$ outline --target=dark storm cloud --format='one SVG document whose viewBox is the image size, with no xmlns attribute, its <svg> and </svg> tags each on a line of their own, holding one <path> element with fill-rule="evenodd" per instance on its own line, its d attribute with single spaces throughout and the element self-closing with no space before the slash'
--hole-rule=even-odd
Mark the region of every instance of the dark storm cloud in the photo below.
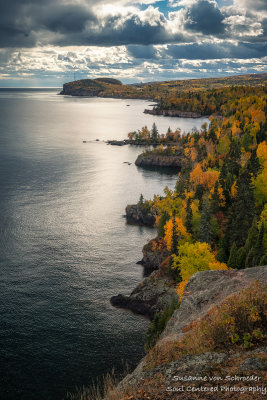
<svg viewBox="0 0 267 400">
<path fill-rule="evenodd" d="M 262 57 L 267 56 L 267 43 L 253 43 L 255 44 L 241 42 L 236 45 L 229 43 L 224 43 L 219 44 L 203 43 L 197 43 L 186 45 L 169 45 L 166 50 L 161 53 L 161 57 L 165 58 L 170 57 L 176 59 L 200 60 L 211 59 L 222 59 L 226 58 L 247 59 Z"/>
<path fill-rule="evenodd" d="M 119 24 L 121 17 L 111 17 L 106 20 L 104 27 L 98 30 L 86 31 L 79 33 L 78 36 L 72 35 L 68 35 L 55 41 L 55 45 L 68 45 L 72 41 L 81 45 L 93 45 L 102 46 L 136 44 L 148 45 L 156 43 L 159 44 L 166 43 L 169 39 L 162 22 L 152 26 L 149 22 L 141 22 L 137 16 L 133 15 L 124 20 L 123 24 Z"/>
<path fill-rule="evenodd" d="M 46 0 L 45 2 L 41 0 L 12 0 L 12 3 L 4 0 L 0 0 L 0 47 L 32 47 L 38 42 L 45 41 L 48 36 L 48 40 L 53 41 L 53 34 L 61 33 L 82 32 L 86 24 L 96 20 L 94 14 L 90 11 L 89 7 L 81 4 L 65 4 L 60 0 Z"/>
<path fill-rule="evenodd" d="M 146 46 L 138 45 L 140 46 L 132 45 L 128 45 L 127 48 L 129 55 L 136 59 L 153 59 L 157 58 L 157 52 L 154 46 L 150 45 L 151 46 Z"/>
<path fill-rule="evenodd" d="M 247 20 L 235 24 L 235 19 L 229 20 L 235 14 L 238 21 L 238 8 L 233 6 L 220 10 L 214 0 L 192 0 L 191 4 L 167 16 L 151 6 L 143 9 L 125 7 L 123 13 L 121 8 L 115 8 L 112 15 L 105 14 L 105 7 L 101 11 L 93 9 L 93 5 L 104 3 L 104 0 L 96 2 L 92 0 L 66 2 L 62 0 L 13 0 L 9 2 L 5 0 L 0 0 L 0 47 L 33 47 L 37 45 L 81 46 L 151 45 L 155 44 L 182 43 L 196 42 L 196 38 L 206 36 L 224 39 L 235 38 L 240 41 L 242 37 L 246 37 L 246 41 L 256 42 L 265 38 L 264 34 L 249 34 Z M 133 57 L 142 58 L 150 58 L 154 56 L 151 48 L 146 50 L 135 47 L 130 50 Z M 220 52 L 224 55 L 228 50 L 221 47 L 212 46 L 212 51 L 214 55 Z M 257 23 L 257 16 L 250 15 L 250 21 Z M 243 4 L 251 2 L 253 0 L 239 0 Z M 203 48 L 204 55 L 210 51 L 208 47 Z M 254 0 L 259 6 L 263 0 Z M 263 21 L 265 32 L 267 28 L 266 22 Z M 179 51 L 187 52 L 187 48 L 185 47 Z"/>
<path fill-rule="evenodd" d="M 215 2 L 211 2 L 206 0 L 201 0 L 194 4 L 193 4 L 191 8 L 187 10 L 186 17 L 187 21 L 185 27 L 191 30 L 202 33 L 206 35 L 212 34 L 222 34 L 225 30 L 225 26 L 222 21 L 223 21 L 224 17 L 220 10 Z"/>
<path fill-rule="evenodd" d="M 97 18 L 84 7 L 79 6 L 75 5 L 62 6 L 58 4 L 52 4 L 49 8 L 45 8 L 41 16 L 37 16 L 36 22 L 45 28 L 53 32 L 57 32 L 65 34 L 68 34 L 72 32 L 82 32 L 85 28 L 85 24 L 93 22 L 97 22 Z"/>
</svg>

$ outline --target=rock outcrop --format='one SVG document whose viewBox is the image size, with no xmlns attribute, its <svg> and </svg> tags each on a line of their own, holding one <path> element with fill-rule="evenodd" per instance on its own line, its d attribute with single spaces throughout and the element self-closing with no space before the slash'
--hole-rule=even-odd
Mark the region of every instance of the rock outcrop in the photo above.
<svg viewBox="0 0 267 400">
<path fill-rule="evenodd" d="M 180 306 L 174 313 L 167 325 L 158 344 L 159 346 L 164 345 L 169 341 L 173 341 L 181 339 L 186 333 L 185 327 L 189 326 L 192 322 L 204 317 L 215 306 L 219 305 L 228 297 L 247 287 L 253 282 L 257 280 L 262 283 L 267 283 L 267 266 L 262 266 L 240 270 L 205 271 L 196 273 L 190 278 L 185 290 L 183 298 Z M 132 373 L 126 376 L 119 386 L 122 388 L 128 386 L 140 387 L 150 377 L 154 378 L 158 372 L 166 384 L 169 384 L 169 378 L 178 375 L 182 376 L 186 374 L 203 376 L 205 373 L 218 371 L 220 366 L 221 374 L 229 374 L 229 369 L 236 363 L 236 371 L 242 374 L 246 371 L 255 370 L 259 371 L 266 370 L 266 363 L 258 359 L 261 352 L 265 352 L 266 356 L 266 349 L 259 348 L 241 355 L 239 353 L 229 354 L 212 352 L 196 355 L 189 355 L 180 358 L 176 361 L 164 364 L 149 370 L 146 367 L 145 359 L 143 359 Z M 159 399 L 166 399 L 165 394 Z M 142 298 L 146 297 L 144 292 Z M 217 399 L 216 396 L 211 399 Z M 188 399 L 191 397 L 182 397 Z"/>
<path fill-rule="evenodd" d="M 186 286 L 183 298 L 179 310 L 175 311 L 164 332 L 162 340 L 176 340 L 181 338 L 184 334 L 183 329 L 193 321 L 206 315 L 211 308 L 219 304 L 227 297 L 241 290 L 246 287 L 252 282 L 256 280 L 263 282 L 267 282 L 267 266 L 263 266 L 238 270 L 213 270 L 199 272 L 193 275 Z"/>
<path fill-rule="evenodd" d="M 129 223 L 148 226 L 153 227 L 155 223 L 155 217 L 151 212 L 151 211 L 144 208 L 137 204 L 135 205 L 127 205 L 126 210 L 126 219 L 128 223 Z"/>
<path fill-rule="evenodd" d="M 135 162 L 136 165 L 142 167 L 149 167 L 170 168 L 174 168 L 178 170 L 178 171 L 181 169 L 182 165 L 182 157 L 180 156 L 171 156 L 161 155 L 150 153 L 149 154 L 141 153 L 137 158 Z"/>
<path fill-rule="evenodd" d="M 178 301 L 178 297 L 175 290 L 172 286 L 170 281 L 168 277 L 162 276 L 160 271 L 154 271 L 151 275 L 143 280 L 133 291 L 129 296 L 120 294 L 111 298 L 111 304 L 115 306 L 129 309 L 137 313 L 147 316 L 152 320 L 157 312 L 162 311 L 165 305 L 169 305 L 175 301 Z"/>
<path fill-rule="evenodd" d="M 147 275 L 147 273 L 151 272 L 160 268 L 161 263 L 169 256 L 169 251 L 168 251 L 165 243 L 163 239 L 157 238 L 156 238 L 151 240 L 144 246 L 142 250 L 143 256 L 142 260 L 139 263 L 144 266 L 145 270 L 145 275 Z"/>
</svg>

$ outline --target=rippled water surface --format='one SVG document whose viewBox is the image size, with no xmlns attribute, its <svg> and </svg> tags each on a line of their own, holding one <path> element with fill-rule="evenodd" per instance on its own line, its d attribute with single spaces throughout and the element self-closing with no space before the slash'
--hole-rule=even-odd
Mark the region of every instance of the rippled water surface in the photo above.
<svg viewBox="0 0 267 400">
<path fill-rule="evenodd" d="M 175 187 L 176 176 L 138 169 L 133 163 L 141 149 L 126 146 L 122 147 L 108 146 L 102 140 L 125 138 L 128 132 L 156 122 L 161 131 L 166 132 L 168 126 L 189 130 L 194 126 L 200 126 L 204 120 L 174 119 L 143 114 L 143 109 L 149 105 L 146 101 L 87 98 L 74 98 L 58 96 L 56 90 L 0 90 L 0 101 L 0 310 L 1 314 L 0 331 L 0 396 L 6 400 L 61 400 L 67 391 L 72 391 L 78 386 L 90 384 L 91 380 L 115 367 L 120 371 L 123 359 L 134 366 L 143 354 L 143 338 L 149 321 L 128 311 L 112 308 L 108 300 L 111 296 L 118 293 L 129 293 L 142 278 L 142 268 L 135 263 L 141 258 L 142 246 L 155 235 L 155 230 L 127 225 L 123 216 L 126 204 L 137 202 L 141 192 L 148 199 L 155 193 L 162 193 L 164 186 Z M 83 145 L 82 140 L 91 141 Z"/>
</svg>

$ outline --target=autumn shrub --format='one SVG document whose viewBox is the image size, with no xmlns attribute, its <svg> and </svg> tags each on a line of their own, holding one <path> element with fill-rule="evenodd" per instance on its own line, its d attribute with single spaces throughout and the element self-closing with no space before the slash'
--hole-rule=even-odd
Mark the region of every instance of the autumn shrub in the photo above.
<svg viewBox="0 0 267 400">
<path fill-rule="evenodd" d="M 184 329 L 186 333 L 182 340 L 163 343 L 155 346 L 147 356 L 147 365 L 151 367 L 178 359 L 182 356 L 189 354 L 199 354 L 210 351 L 229 351 L 232 349 L 247 350 L 262 342 L 266 339 L 267 329 L 267 304 L 266 285 L 262 285 L 258 282 L 255 282 L 248 287 L 240 292 L 229 297 L 221 304 L 211 309 L 207 315 L 201 319 L 194 322 Z"/>
</svg>

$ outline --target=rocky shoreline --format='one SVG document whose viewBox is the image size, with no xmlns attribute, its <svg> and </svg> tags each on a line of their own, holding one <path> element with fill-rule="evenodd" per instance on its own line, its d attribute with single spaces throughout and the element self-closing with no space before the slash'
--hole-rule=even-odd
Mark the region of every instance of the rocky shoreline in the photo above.
<svg viewBox="0 0 267 400">
<path fill-rule="evenodd" d="M 202 115 L 201 113 L 188 111 L 173 110 L 163 109 L 159 109 L 155 108 L 151 110 L 149 109 L 145 109 L 143 113 L 157 116 L 163 115 L 162 116 L 174 117 L 185 118 L 191 118 L 210 117 L 206 115 Z"/>
<path fill-rule="evenodd" d="M 128 223 L 146 226 L 153 227 L 156 221 L 155 216 L 150 210 L 146 210 L 142 207 L 137 204 L 133 205 L 127 205 L 126 210 L 126 214 L 125 216 Z"/>
<path fill-rule="evenodd" d="M 174 155 L 175 156 L 170 156 L 154 154 L 153 153 L 149 154 L 141 153 L 137 158 L 134 164 L 140 167 L 152 167 L 169 168 L 173 168 L 179 170 L 177 171 L 181 170 L 182 166 L 182 156 L 178 156 Z"/>
</svg>

